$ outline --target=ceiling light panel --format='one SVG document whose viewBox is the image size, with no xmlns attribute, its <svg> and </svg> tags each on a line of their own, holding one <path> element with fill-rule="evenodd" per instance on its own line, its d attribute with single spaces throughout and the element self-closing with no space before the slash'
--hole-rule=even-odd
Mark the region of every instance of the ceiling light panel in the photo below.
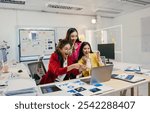
<svg viewBox="0 0 150 113">
<path fill-rule="evenodd" d="M 25 1 L 27 0 L 0 0 L 0 3 L 5 3 L 12 4 L 16 4 L 25 5 Z"/>
<path fill-rule="evenodd" d="M 57 3 L 53 3 L 49 2 L 49 3 L 45 5 L 49 8 L 60 9 L 70 10 L 74 10 L 78 11 L 84 9 L 80 6 L 77 6 L 70 4 Z"/>
<path fill-rule="evenodd" d="M 122 10 L 120 9 L 105 8 L 103 7 L 104 8 L 99 8 L 95 11 L 97 12 L 106 13 L 110 14 L 108 13 L 113 14 L 118 14 L 122 12 Z"/>
<path fill-rule="evenodd" d="M 150 5 L 150 1 L 138 0 L 119 0 L 123 2 L 128 2 L 141 5 Z"/>
</svg>

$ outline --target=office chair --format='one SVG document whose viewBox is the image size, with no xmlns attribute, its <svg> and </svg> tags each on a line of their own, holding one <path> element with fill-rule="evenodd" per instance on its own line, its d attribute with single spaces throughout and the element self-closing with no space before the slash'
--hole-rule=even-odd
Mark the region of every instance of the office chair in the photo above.
<svg viewBox="0 0 150 113">
<path fill-rule="evenodd" d="M 45 67 L 42 61 L 38 61 L 34 62 L 28 63 L 28 66 L 31 76 L 35 81 L 37 85 L 40 83 L 40 79 L 41 80 L 43 75 L 45 75 L 46 71 Z"/>
<path fill-rule="evenodd" d="M 106 65 L 106 60 L 105 56 L 100 56 L 103 64 Z"/>
</svg>

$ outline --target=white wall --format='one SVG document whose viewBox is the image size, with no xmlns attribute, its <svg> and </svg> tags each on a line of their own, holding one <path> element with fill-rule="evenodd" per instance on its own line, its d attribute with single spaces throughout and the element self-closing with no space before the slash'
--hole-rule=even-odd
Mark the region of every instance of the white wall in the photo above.
<svg viewBox="0 0 150 113">
<path fill-rule="evenodd" d="M 102 29 L 105 28 L 112 26 L 113 26 L 113 18 L 106 18 L 102 17 L 101 21 L 102 19 L 101 26 Z"/>
<path fill-rule="evenodd" d="M 15 61 L 18 57 L 17 43 L 18 35 L 17 28 L 24 27 L 48 27 L 52 28 L 54 27 L 63 28 L 76 27 L 78 30 L 80 34 L 84 34 L 84 31 L 87 29 L 95 29 L 95 25 L 93 24 L 91 24 L 91 19 L 94 18 L 90 16 L 72 15 L 67 15 L 48 13 L 40 12 L 36 12 L 22 11 L 10 10 L 0 9 L 0 40 L 6 40 L 11 47 L 9 51 L 9 55 L 8 56 L 9 60 L 15 59 Z M 63 38 L 65 36 L 64 34 Z"/>
<path fill-rule="evenodd" d="M 97 29 L 101 29 L 117 25 L 122 25 L 122 36 L 123 54 L 123 58 L 122 58 L 124 62 L 128 62 L 133 63 L 142 64 L 146 67 L 150 68 L 150 62 L 149 58 L 150 56 L 150 52 L 143 52 L 142 49 L 142 44 L 143 36 L 145 36 L 150 37 L 150 29 L 146 29 L 149 34 L 142 34 L 143 27 L 142 24 L 142 20 L 145 20 L 142 18 L 148 19 L 146 20 L 150 19 L 150 8 L 146 8 L 146 9 L 136 11 L 136 12 L 131 13 L 121 16 L 117 17 L 113 19 L 101 18 L 100 16 L 96 16 L 98 17 L 98 22 Z M 149 22 L 146 23 L 149 24 L 149 25 L 145 26 L 145 28 L 150 25 L 149 20 Z M 150 44 L 146 44 L 149 46 L 147 48 L 150 48 L 149 45 L 150 45 Z"/>
<path fill-rule="evenodd" d="M 112 18 L 104 18 L 99 15 L 97 15 L 97 21 L 95 25 L 96 26 L 96 30 L 91 29 L 87 30 L 86 30 L 85 34 L 86 38 L 86 41 L 90 42 L 91 46 L 93 51 L 97 51 L 97 43 L 98 45 L 101 41 L 101 29 L 112 26 L 113 25 L 112 21 L 113 22 Z"/>
<path fill-rule="evenodd" d="M 97 44 L 97 39 L 96 35 L 95 30 L 86 30 L 85 35 L 86 37 L 86 41 L 90 43 L 91 47 L 93 52 L 97 51 L 97 46 L 98 42 Z"/>
<path fill-rule="evenodd" d="M 141 42 L 143 37 L 142 36 L 142 26 L 141 19 L 144 18 L 150 17 L 150 8 L 148 8 L 143 10 L 142 10 L 122 16 L 115 18 L 113 24 L 114 22 L 114 25 L 122 24 L 123 29 L 123 61 L 133 63 L 143 64 L 146 65 L 150 65 L 150 59 L 149 61 L 150 56 L 150 52 L 142 52 Z M 150 27 L 150 23 L 146 23 L 149 24 Z M 149 46 L 148 48 L 150 48 Z M 149 30 L 150 32 L 150 29 Z"/>
<path fill-rule="evenodd" d="M 15 48 L 16 44 L 16 38 L 15 40 L 16 34 L 15 35 L 16 31 L 15 29 L 16 23 L 16 12 L 14 11 L 8 11 L 0 10 L 0 41 L 4 40 L 8 42 L 8 45 L 11 45 L 11 49 L 10 49 L 11 51 L 9 55 L 10 56 L 14 58 L 15 58 L 15 54 L 16 50 L 15 51 L 16 46 Z"/>
</svg>

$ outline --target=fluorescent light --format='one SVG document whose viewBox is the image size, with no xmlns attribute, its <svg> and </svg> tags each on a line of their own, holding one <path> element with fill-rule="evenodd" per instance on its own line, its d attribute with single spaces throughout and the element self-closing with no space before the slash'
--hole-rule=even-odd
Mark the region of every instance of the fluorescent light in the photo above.
<svg viewBox="0 0 150 113">
<path fill-rule="evenodd" d="M 25 5 L 26 0 L 0 0 L 0 3 L 5 3 L 12 4 L 16 4 Z"/>
<path fill-rule="evenodd" d="M 96 12 L 104 13 L 111 14 L 118 14 L 122 12 L 122 10 L 120 9 L 116 9 L 103 7 L 98 7 L 100 8 L 96 9 Z"/>
<path fill-rule="evenodd" d="M 96 19 L 94 18 L 92 18 L 91 23 L 94 24 L 96 23 Z"/>
<path fill-rule="evenodd" d="M 119 0 L 123 2 L 128 2 L 137 4 L 144 5 L 149 5 L 150 3 L 150 2 L 141 0 Z"/>
<path fill-rule="evenodd" d="M 78 11 L 83 9 L 83 7 L 70 4 L 60 3 L 52 2 L 48 2 L 46 5 L 46 7 L 50 8 L 61 9 L 70 10 L 74 10 Z"/>
</svg>

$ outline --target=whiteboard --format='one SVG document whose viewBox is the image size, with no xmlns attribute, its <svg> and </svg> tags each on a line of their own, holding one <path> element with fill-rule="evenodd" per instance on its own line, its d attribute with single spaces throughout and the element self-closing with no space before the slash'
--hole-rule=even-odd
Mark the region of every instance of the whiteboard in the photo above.
<svg viewBox="0 0 150 113">
<path fill-rule="evenodd" d="M 55 50 L 55 30 L 47 29 L 19 29 L 19 57 L 20 61 L 32 60 L 36 60 L 40 57 L 38 56 L 44 56 L 45 58 L 49 58 L 50 54 L 52 54 Z"/>
</svg>

